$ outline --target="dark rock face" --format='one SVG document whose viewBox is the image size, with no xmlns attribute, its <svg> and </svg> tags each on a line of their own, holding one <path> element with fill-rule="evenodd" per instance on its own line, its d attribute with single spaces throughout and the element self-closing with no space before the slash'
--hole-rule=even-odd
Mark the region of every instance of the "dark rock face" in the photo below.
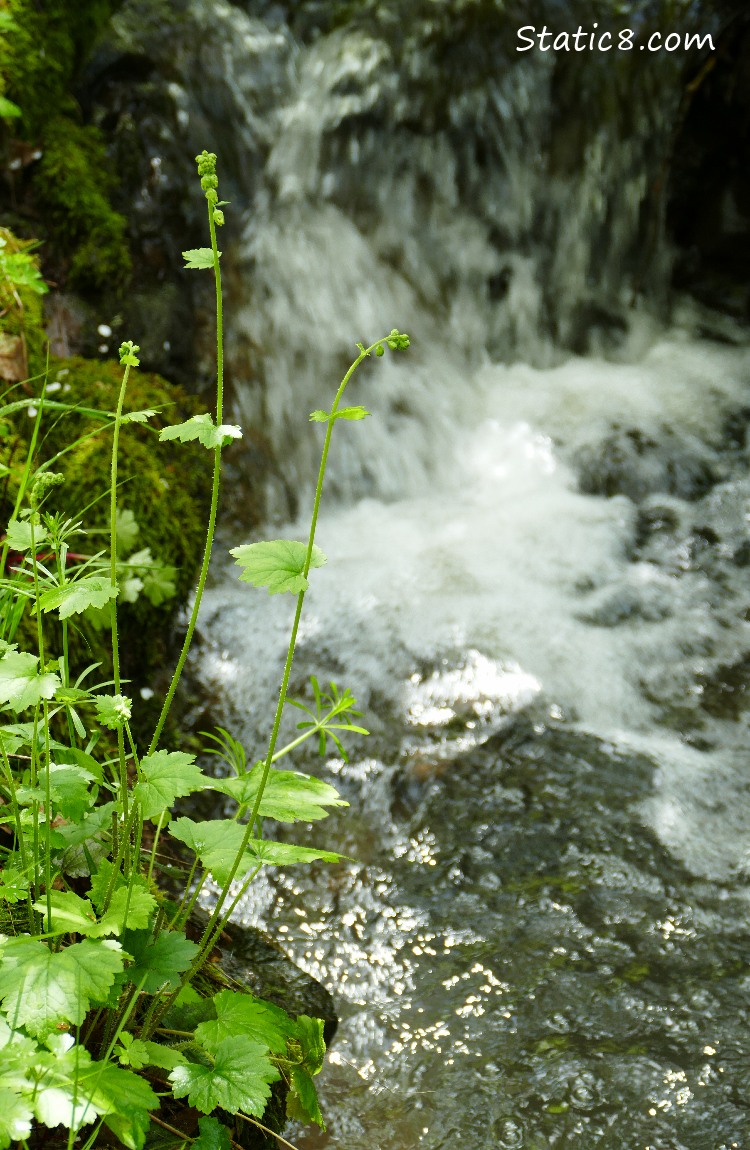
<svg viewBox="0 0 750 1150">
<path fill-rule="evenodd" d="M 716 51 L 684 92 L 682 121 L 675 140 L 671 161 L 667 213 L 668 232 L 679 248 L 674 274 L 675 286 L 689 291 L 709 305 L 744 319 L 750 318 L 750 291 L 747 272 L 750 261 L 750 80 L 747 63 L 750 46 L 750 13 L 745 5 L 734 5 L 734 11 L 728 11 L 721 33 L 716 37 Z"/>
<path fill-rule="evenodd" d="M 222 969 L 254 994 L 284 1009 L 293 1017 L 302 1014 L 322 1019 L 325 1023 L 324 1034 L 326 1044 L 330 1045 L 336 1032 L 338 1021 L 332 996 L 322 984 L 293 963 L 278 944 L 266 934 L 253 928 L 242 928 L 233 923 L 226 928 L 222 941 L 220 963 Z"/>
<path fill-rule="evenodd" d="M 461 274 L 488 322 L 487 343 L 493 355 L 529 354 L 540 331 L 576 352 L 619 346 L 628 304 L 641 293 L 663 307 L 671 267 L 663 245 L 665 211 L 670 238 L 681 248 L 674 281 L 712 305 L 746 314 L 742 274 L 748 224 L 747 139 L 750 98 L 742 70 L 748 32 L 747 14 L 726 15 L 708 0 L 678 28 L 713 33 L 718 48 L 651 56 L 634 51 L 610 58 L 600 52 L 517 54 L 517 28 L 526 23 L 589 26 L 591 10 L 577 1 L 529 6 L 402 4 L 234 4 L 129 0 L 118 11 L 86 67 L 78 94 L 88 119 L 103 131 L 121 180 L 114 205 L 128 216 L 137 287 L 126 309 L 150 367 L 194 384 L 210 377 L 209 277 L 181 274 L 180 250 L 203 242 L 203 202 L 194 190 L 193 155 L 206 145 L 221 155 L 222 196 L 232 202 L 223 239 L 229 266 L 246 225 L 257 231 L 291 200 L 336 205 L 366 237 L 380 231 L 381 259 L 417 285 L 432 310 L 446 309 Z M 447 251 L 446 232 L 457 208 L 469 217 L 484 258 L 466 272 Z M 407 244 L 383 228 L 383 188 L 396 200 L 419 205 Z M 638 16 L 639 35 L 678 17 L 657 1 Z M 237 301 L 263 307 L 247 282 Z M 529 268 L 538 298 L 533 308 L 526 298 Z M 625 20 L 618 8 L 608 23 Z"/>
</svg>

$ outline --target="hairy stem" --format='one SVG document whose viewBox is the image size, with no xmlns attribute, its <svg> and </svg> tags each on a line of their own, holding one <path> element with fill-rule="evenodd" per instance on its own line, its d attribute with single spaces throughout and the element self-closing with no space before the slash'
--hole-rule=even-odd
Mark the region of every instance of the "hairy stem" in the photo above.
<svg viewBox="0 0 750 1150">
<path fill-rule="evenodd" d="M 220 486 L 221 445 L 214 447 L 214 460 L 211 501 L 205 547 L 192 610 L 181 652 L 148 749 L 148 754 L 152 754 L 157 747 L 176 692 L 189 651 L 197 622 L 202 597 L 208 574 L 217 516 Z M 223 414 L 223 319 L 220 263 L 212 205 L 208 204 L 208 215 L 214 266 L 216 298 L 217 368 L 216 425 L 221 425 Z"/>
<path fill-rule="evenodd" d="M 143 1035 L 147 1036 L 174 1000 L 182 987 L 187 985 L 204 964 L 242 895 L 258 872 L 259 867 L 243 882 L 240 892 L 233 900 L 228 909 L 222 913 L 232 884 L 238 872 L 258 820 L 260 807 L 274 755 L 290 677 L 305 592 L 303 589 L 298 595 L 279 695 L 262 776 L 245 832 L 230 872 L 199 942 L 199 951 L 194 961 L 182 977 L 178 988 L 170 994 L 144 1025 Z M 387 341 L 386 336 L 361 351 L 347 371 L 338 388 L 327 425 L 316 487 L 303 574 L 306 580 L 309 573 L 331 439 L 335 416 L 347 385 L 357 367 L 378 345 Z"/>
<path fill-rule="evenodd" d="M 119 435 L 122 418 L 122 412 L 130 368 L 130 364 L 126 363 L 119 393 L 114 426 L 111 459 L 110 498 L 110 583 L 113 594 L 110 603 L 110 612 L 112 636 L 112 653 L 114 688 L 115 694 L 120 694 L 121 686 L 117 608 L 117 541 L 116 524 L 117 502 L 117 480 Z M 128 784 L 123 731 L 120 726 L 117 732 L 119 767 L 119 778 L 120 798 L 124 821 L 128 821 Z M 125 864 L 127 869 L 129 863 L 129 838 L 125 846 Z"/>
</svg>

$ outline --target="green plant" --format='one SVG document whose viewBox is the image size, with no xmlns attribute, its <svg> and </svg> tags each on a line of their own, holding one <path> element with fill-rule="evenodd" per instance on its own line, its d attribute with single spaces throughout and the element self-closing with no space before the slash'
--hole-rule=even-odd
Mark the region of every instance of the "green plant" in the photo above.
<svg viewBox="0 0 750 1150">
<path fill-rule="evenodd" d="M 118 605 L 129 576 L 119 556 L 125 541 L 133 542 L 131 520 L 119 505 L 119 443 L 129 424 L 147 423 L 153 411 L 126 411 L 129 377 L 139 365 L 138 347 L 129 341 L 119 348 L 123 373 L 115 412 L 105 413 L 103 426 L 112 428 L 108 551 L 72 560 L 71 542 L 82 535 L 81 521 L 50 510 L 62 477 L 46 463 L 33 470 L 42 413 L 68 407 L 42 391 L 13 513 L 0 554 L 5 630 L 0 646 L 0 772 L 2 853 L 0 967 L 0 1150 L 15 1143 L 61 1141 L 71 1150 L 84 1126 L 93 1127 L 83 1147 L 93 1146 L 103 1125 L 130 1150 L 144 1147 L 152 1120 L 174 1136 L 176 1145 L 229 1148 L 231 1115 L 259 1127 L 274 1082 L 284 1082 L 287 1114 L 322 1124 L 313 1081 L 324 1059 L 323 1023 L 303 1015 L 293 1019 L 280 1009 L 212 979 L 210 961 L 219 937 L 245 890 L 264 866 L 340 861 L 338 852 L 265 839 L 262 820 L 313 822 L 345 803 L 329 783 L 274 765 L 309 738 L 317 738 L 322 754 L 329 736 L 342 751 L 341 735 L 364 731 L 351 693 L 313 683 L 313 707 L 287 697 L 297 632 L 311 570 L 326 562 L 315 535 L 333 427 L 340 420 L 361 420 L 369 413 L 362 407 L 341 407 L 345 387 L 364 358 L 408 347 L 408 337 L 395 330 L 360 352 L 341 382 L 330 411 L 314 411 L 310 420 L 326 425 L 308 540 L 258 542 L 232 549 L 244 582 L 297 597 L 294 621 L 266 755 L 249 769 L 245 749 L 224 729 L 209 737 L 208 752 L 218 755 L 231 773 L 222 779 L 207 776 L 189 753 L 158 747 L 193 636 L 208 572 L 218 509 L 222 449 L 241 429 L 223 423 L 223 346 L 220 259 L 215 229 L 224 223 L 213 154 L 196 158 L 207 205 L 211 247 L 184 253 L 187 268 L 213 269 L 216 284 L 217 390 L 215 418 L 204 412 L 160 432 L 161 441 L 197 442 L 213 456 L 212 495 L 202 564 L 186 637 L 150 743 L 144 754 L 133 735 L 133 706 L 121 677 Z M 112 649 L 112 681 L 92 684 L 96 667 L 72 668 L 66 629 L 91 610 L 108 614 Z M 170 813 L 177 800 L 212 789 L 235 801 L 235 817 L 202 821 Z M 164 838 L 190 858 L 179 894 L 169 898 L 161 875 Z M 221 889 L 207 924 L 190 939 L 191 912 L 209 874 Z M 277 749 L 282 715 L 287 703 L 303 709 L 297 738 Z M 36 623 L 36 650 L 19 650 L 13 638 L 24 612 Z M 43 621 L 52 612 L 60 620 L 60 648 L 50 650 Z M 202 1114 L 197 1135 L 179 1126 L 196 1110 Z M 7 402 L 3 411 L 30 400 Z M 169 1122 L 156 1113 L 162 1103 Z"/>
<path fill-rule="evenodd" d="M 3 362 L 0 368 L 0 378 L 8 380 L 22 380 L 28 375 L 29 361 L 36 365 L 40 357 L 42 340 L 42 313 L 41 298 L 48 290 L 40 272 L 38 259 L 32 254 L 37 245 L 32 241 L 19 240 L 9 229 L 0 228 L 0 352 Z"/>
</svg>

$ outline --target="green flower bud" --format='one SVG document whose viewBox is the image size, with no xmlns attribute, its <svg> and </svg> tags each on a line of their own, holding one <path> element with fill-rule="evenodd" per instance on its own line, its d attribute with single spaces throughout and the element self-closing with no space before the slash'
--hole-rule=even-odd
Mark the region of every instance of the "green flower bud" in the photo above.
<svg viewBox="0 0 750 1150">
<path fill-rule="evenodd" d="M 122 343 L 119 349 L 119 361 L 121 366 L 139 366 L 140 361 L 137 357 L 140 348 L 131 341 L 127 341 Z"/>
<path fill-rule="evenodd" d="M 213 212 L 213 217 L 214 223 L 218 226 L 222 226 L 224 223 L 224 214 L 222 210 L 215 208 Z"/>
<path fill-rule="evenodd" d="M 384 348 L 382 344 L 379 344 L 376 349 L 376 356 L 380 357 L 384 355 Z"/>
<path fill-rule="evenodd" d="M 208 189 L 205 194 L 209 205 L 214 205 L 218 203 L 218 192 L 214 189 Z"/>
<path fill-rule="evenodd" d="M 60 473 L 50 472 L 41 472 L 36 475 L 29 496 L 29 501 L 32 508 L 38 508 L 44 500 L 51 489 L 61 485 L 64 481 L 64 475 Z"/>
<path fill-rule="evenodd" d="M 200 155 L 195 157 L 196 162 L 198 166 L 198 174 L 202 177 L 208 175 L 215 174 L 216 168 L 216 154 L 207 152 L 205 149 Z"/>
<path fill-rule="evenodd" d="M 218 177 L 214 174 L 208 174 L 201 177 L 201 183 L 202 189 L 207 190 L 212 188 L 215 189 L 218 187 Z"/>
<path fill-rule="evenodd" d="M 388 337 L 386 341 L 392 350 L 404 350 L 409 347 L 410 343 L 409 336 L 404 333 L 400 333 L 394 327 Z"/>
</svg>

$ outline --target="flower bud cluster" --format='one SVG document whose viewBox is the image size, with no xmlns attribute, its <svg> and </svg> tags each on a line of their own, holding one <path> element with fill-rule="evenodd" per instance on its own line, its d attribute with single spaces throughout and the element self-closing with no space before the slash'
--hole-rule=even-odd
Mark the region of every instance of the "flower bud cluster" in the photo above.
<svg viewBox="0 0 750 1150">
<path fill-rule="evenodd" d="M 136 355 L 140 350 L 139 345 L 135 345 L 132 341 L 128 341 L 121 344 L 119 350 L 119 361 L 121 366 L 139 366 L 140 362 Z"/>
<path fill-rule="evenodd" d="M 214 223 L 220 226 L 224 223 L 224 214 L 218 206 L 219 202 L 218 189 L 218 178 L 216 174 L 216 154 L 205 151 L 195 157 L 200 178 L 201 185 L 212 213 Z"/>
<path fill-rule="evenodd" d="M 61 485 L 64 481 L 64 477 L 62 473 L 58 473 L 47 471 L 36 474 L 29 496 L 29 500 L 31 507 L 35 509 L 39 508 L 49 492 L 53 488 Z"/>
<path fill-rule="evenodd" d="M 386 341 L 392 350 L 406 350 L 410 344 L 410 340 L 408 335 L 404 333 L 400 333 L 394 328 L 390 333 Z"/>
</svg>

